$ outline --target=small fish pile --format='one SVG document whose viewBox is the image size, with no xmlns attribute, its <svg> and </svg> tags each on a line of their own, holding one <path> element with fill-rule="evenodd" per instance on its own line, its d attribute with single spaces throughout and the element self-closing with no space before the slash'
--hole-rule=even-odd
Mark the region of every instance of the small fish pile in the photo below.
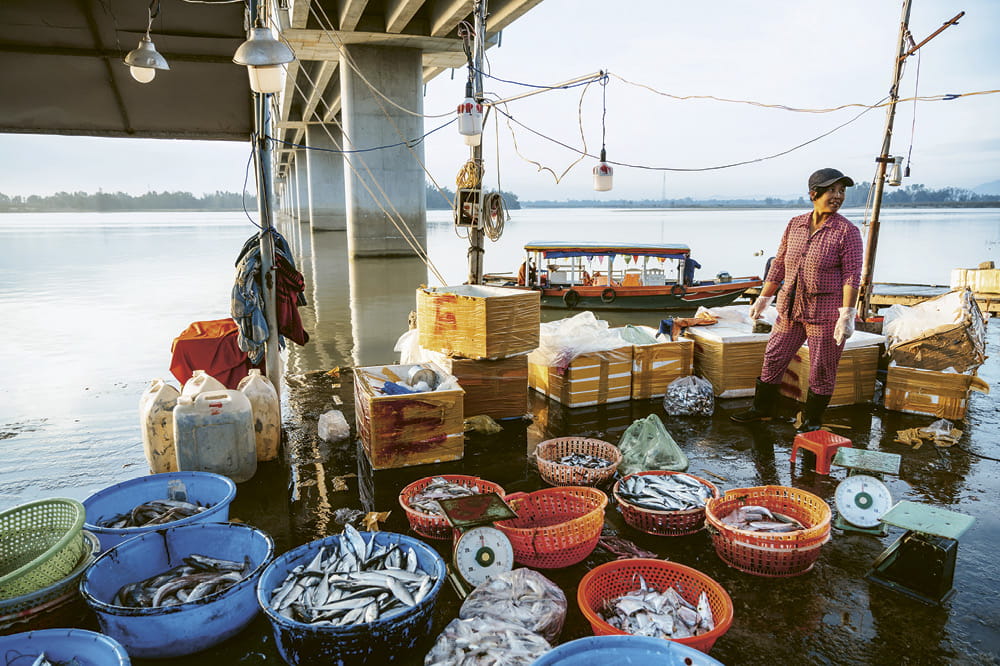
<svg viewBox="0 0 1000 666">
<path fill-rule="evenodd" d="M 436 578 L 421 570 L 413 547 L 379 546 L 372 537 L 366 544 L 364 537 L 352 526 L 346 525 L 338 544 L 324 546 L 308 564 L 296 566 L 271 594 L 270 605 L 278 613 L 292 620 L 314 625 L 343 626 L 371 622 L 398 614 L 420 603 L 433 588 Z"/>
<path fill-rule="evenodd" d="M 714 415 L 715 399 L 714 388 L 710 382 L 694 375 L 674 379 L 667 387 L 664 395 L 663 406 L 667 415 L 674 416 L 710 416 Z"/>
<path fill-rule="evenodd" d="M 155 500 L 138 505 L 130 511 L 102 521 L 99 526 L 107 528 L 120 529 L 163 524 L 192 516 L 204 511 L 209 508 L 183 501 L 163 499 L 165 500 Z"/>
<path fill-rule="evenodd" d="M 183 560 L 184 564 L 147 579 L 122 586 L 115 596 L 112 603 L 117 606 L 141 608 L 151 608 L 171 606 L 192 602 L 227 589 L 247 576 L 252 570 L 252 564 L 248 557 L 243 563 L 213 558 L 198 554 L 192 554 Z"/>
<path fill-rule="evenodd" d="M 429 485 L 413 495 L 407 502 L 412 509 L 429 514 L 444 516 L 444 513 L 436 500 L 447 499 L 480 494 L 484 491 L 477 485 L 467 486 L 438 477 L 434 477 Z"/>
<path fill-rule="evenodd" d="M 623 480 L 619 485 L 618 494 L 620 498 L 631 505 L 646 509 L 658 511 L 682 511 L 704 507 L 712 493 L 709 487 L 687 474 L 673 474 L 669 475 L 634 475 Z"/>
<path fill-rule="evenodd" d="M 36 656 L 23 654 L 11 658 L 10 653 L 5 657 L 4 666 L 83 666 L 83 664 L 78 658 L 73 657 L 68 661 L 56 661 L 48 658 L 44 652 Z"/>
<path fill-rule="evenodd" d="M 474 589 L 462 604 L 459 614 L 460 619 L 489 618 L 518 625 L 538 634 L 550 642 L 555 642 L 562 630 L 567 608 L 566 594 L 557 585 L 535 570 L 523 567 L 502 573 Z"/>
<path fill-rule="evenodd" d="M 661 592 L 649 588 L 643 578 L 639 576 L 640 588 L 607 602 L 605 609 L 601 614 L 604 620 L 614 627 L 629 634 L 669 639 L 686 638 L 703 634 L 715 628 L 714 619 L 706 593 L 702 591 L 695 606 L 689 603 L 672 586 Z"/>
<path fill-rule="evenodd" d="M 575 466 L 593 469 L 599 469 L 608 467 L 614 464 L 610 461 L 600 457 L 587 454 L 573 453 L 562 457 L 553 461 L 555 464 L 567 466 Z"/>
<path fill-rule="evenodd" d="M 722 523 L 739 530 L 777 533 L 790 532 L 807 529 L 805 525 L 792 517 L 772 511 L 765 507 L 753 505 L 745 505 L 738 508 L 720 519 Z"/>
<path fill-rule="evenodd" d="M 425 657 L 424 666 L 473 666 L 478 664 L 500 666 L 530 666 L 542 655 L 552 649 L 549 643 L 542 637 L 521 626 L 493 618 L 476 617 L 468 619 L 454 619 L 443 630 L 432 649 Z"/>
</svg>

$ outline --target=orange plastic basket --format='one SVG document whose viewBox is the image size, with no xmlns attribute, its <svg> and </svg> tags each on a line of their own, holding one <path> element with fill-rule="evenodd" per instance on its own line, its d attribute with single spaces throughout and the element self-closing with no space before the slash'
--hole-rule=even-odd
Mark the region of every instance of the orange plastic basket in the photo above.
<svg viewBox="0 0 1000 666">
<path fill-rule="evenodd" d="M 604 510 L 607 504 L 607 496 L 599 490 L 590 487 L 562 486 L 528 493 L 514 493 L 507 496 L 507 502 L 518 515 L 515 519 L 497 522 L 496 527 L 502 531 L 512 543 L 515 561 L 526 566 L 538 568 L 561 568 L 580 562 L 594 550 L 600 537 L 604 522 Z"/>
<path fill-rule="evenodd" d="M 613 494 L 625 522 L 634 528 L 650 534 L 668 536 L 681 536 L 697 533 L 705 524 L 705 508 L 701 507 L 682 511 L 666 511 L 652 510 L 630 504 L 619 495 L 619 488 L 622 483 L 633 476 L 659 475 L 664 476 L 678 474 L 683 474 L 707 486 L 711 492 L 711 498 L 718 498 L 721 494 L 718 488 L 705 479 L 687 473 L 667 471 L 646 471 L 632 474 L 616 482 L 613 488 Z"/>
<path fill-rule="evenodd" d="M 399 496 L 399 502 L 407 516 L 411 529 L 424 537 L 443 540 L 451 539 L 453 535 L 453 529 L 444 516 L 419 511 L 409 506 L 409 500 L 429 485 L 434 479 L 439 478 L 468 487 L 478 487 L 481 493 L 496 492 L 502 499 L 505 495 L 505 491 L 500 485 L 474 476 L 444 474 L 420 479 L 403 488 Z"/>
<path fill-rule="evenodd" d="M 708 576 L 690 567 L 667 561 L 655 559 L 627 559 L 613 561 L 596 567 L 585 575 L 578 586 L 577 599 L 580 610 L 589 622 L 595 635 L 621 635 L 626 633 L 605 622 L 600 615 L 607 605 L 623 595 L 640 588 L 640 575 L 649 587 L 662 592 L 671 586 L 688 602 L 696 605 L 701 592 L 705 592 L 714 618 L 715 628 L 701 635 L 671 640 L 708 653 L 718 638 L 727 632 L 733 621 L 734 607 L 730 596 L 720 584 Z"/>
<path fill-rule="evenodd" d="M 809 572 L 819 557 L 821 546 L 830 539 L 831 508 L 823 499 L 806 491 L 786 486 L 763 486 L 729 490 L 720 498 L 709 499 L 706 508 L 706 520 L 717 554 L 729 566 L 750 574 L 767 577 L 789 577 Z M 739 530 L 723 523 L 720 519 L 742 505 L 759 505 L 792 517 L 808 527 L 804 530 L 786 533 L 764 533 Z"/>
<path fill-rule="evenodd" d="M 562 437 L 544 441 L 538 445 L 534 454 L 540 475 L 545 482 L 554 486 L 595 486 L 604 483 L 614 475 L 622 459 L 621 453 L 617 446 L 602 440 L 578 437 Z M 558 464 L 556 460 L 574 453 L 596 456 L 612 462 L 609 466 L 602 468 L 589 468 L 578 466 Z"/>
</svg>

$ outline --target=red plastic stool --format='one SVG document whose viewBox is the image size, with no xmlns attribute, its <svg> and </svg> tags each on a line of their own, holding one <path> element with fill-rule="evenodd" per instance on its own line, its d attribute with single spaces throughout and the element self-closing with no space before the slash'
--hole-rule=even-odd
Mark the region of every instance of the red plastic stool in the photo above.
<svg viewBox="0 0 1000 666">
<path fill-rule="evenodd" d="M 791 462 L 794 466 L 799 448 L 805 449 L 815 454 L 816 459 L 815 468 L 816 473 L 829 475 L 830 465 L 838 449 L 842 447 L 853 448 L 851 440 L 841 436 L 825 430 L 816 430 L 799 434 L 795 437 L 791 454 Z"/>
</svg>

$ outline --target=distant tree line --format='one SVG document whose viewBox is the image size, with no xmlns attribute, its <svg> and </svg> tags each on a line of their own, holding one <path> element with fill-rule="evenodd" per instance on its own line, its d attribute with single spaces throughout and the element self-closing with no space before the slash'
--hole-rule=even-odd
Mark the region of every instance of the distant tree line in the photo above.
<svg viewBox="0 0 1000 666">
<path fill-rule="evenodd" d="M 451 209 L 455 196 L 455 192 L 447 187 L 442 187 L 440 192 L 436 186 L 427 183 L 426 190 L 426 209 L 433 210 Z M 501 191 L 504 202 L 508 210 L 516 210 L 522 207 L 517 195 L 511 192 Z"/>
<path fill-rule="evenodd" d="M 28 196 L 10 196 L 0 193 L 0 211 L 11 212 L 49 212 L 72 211 L 99 212 L 149 210 L 242 210 L 244 203 L 243 195 L 239 193 L 218 191 L 200 196 L 196 196 L 189 192 L 149 192 L 136 196 L 121 192 L 107 193 L 100 190 L 96 193 L 76 192 L 60 192 L 47 196 L 32 195 Z M 246 207 L 256 209 L 256 195 L 246 194 Z"/>
</svg>

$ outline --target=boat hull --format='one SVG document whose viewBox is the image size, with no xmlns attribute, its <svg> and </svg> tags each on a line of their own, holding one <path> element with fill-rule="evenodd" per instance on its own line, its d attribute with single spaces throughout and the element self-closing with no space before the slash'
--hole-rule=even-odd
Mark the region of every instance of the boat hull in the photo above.
<svg viewBox="0 0 1000 666">
<path fill-rule="evenodd" d="M 596 287 L 548 288 L 541 291 L 541 306 L 546 308 L 576 310 L 692 310 L 701 307 L 718 307 L 730 304 L 751 287 L 760 286 L 760 279 L 725 283 L 713 283 L 688 287 L 682 290 L 670 285 L 656 289 L 648 287 Z"/>
</svg>

